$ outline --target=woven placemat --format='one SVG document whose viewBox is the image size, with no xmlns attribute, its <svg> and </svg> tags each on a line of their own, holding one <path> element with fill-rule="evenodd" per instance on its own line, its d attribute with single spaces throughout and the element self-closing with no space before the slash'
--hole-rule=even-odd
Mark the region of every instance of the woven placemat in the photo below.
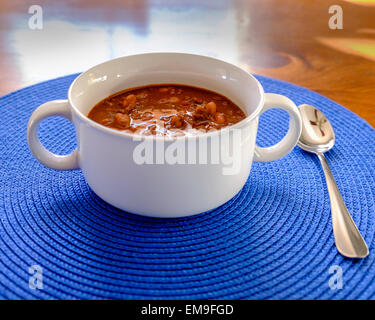
<svg viewBox="0 0 375 320">
<path fill-rule="evenodd" d="M 0 98 L 0 297 L 4 299 L 343 299 L 362 299 L 375 298 L 375 241 L 374 237 L 375 151 L 375 130 L 359 117 L 325 97 L 303 88 L 268 78 L 258 77 L 267 92 L 281 93 L 289 97 L 297 104 L 306 103 L 314 105 L 321 109 L 331 121 L 336 133 L 336 145 L 327 155 L 333 173 L 348 208 L 369 246 L 370 256 L 363 260 L 346 259 L 337 253 L 332 233 L 329 200 L 322 171 L 316 157 L 296 148 L 282 160 L 269 163 L 254 163 L 249 179 L 240 193 L 230 201 L 216 210 L 191 217 L 175 219 L 159 219 L 143 217 L 124 212 L 109 205 L 96 196 L 86 183 L 80 171 L 56 171 L 45 168 L 31 155 L 26 142 L 26 126 L 31 113 L 41 104 L 49 100 L 66 98 L 68 87 L 77 75 L 72 75 L 31 86 Z M 49 150 L 62 154 L 70 152 L 75 148 L 73 125 L 59 117 L 43 121 L 40 130 L 41 139 Z M 271 110 L 261 116 L 258 143 L 263 146 L 273 144 L 286 132 L 288 119 L 285 112 Z M 29 268 L 32 264 L 42 267 L 43 289 L 29 289 Z M 342 270 L 342 289 L 336 280 Z"/>
</svg>

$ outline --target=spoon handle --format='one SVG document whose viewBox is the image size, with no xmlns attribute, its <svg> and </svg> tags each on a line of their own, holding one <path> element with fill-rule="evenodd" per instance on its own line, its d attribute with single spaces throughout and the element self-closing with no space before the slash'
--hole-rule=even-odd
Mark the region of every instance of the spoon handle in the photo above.
<svg viewBox="0 0 375 320">
<path fill-rule="evenodd" d="M 368 248 L 353 220 L 342 198 L 333 176 L 330 170 L 325 156 L 321 153 L 316 153 L 319 159 L 323 169 L 326 180 L 331 206 L 332 222 L 335 241 L 338 251 L 344 256 L 352 258 L 365 258 L 369 253 Z"/>
</svg>

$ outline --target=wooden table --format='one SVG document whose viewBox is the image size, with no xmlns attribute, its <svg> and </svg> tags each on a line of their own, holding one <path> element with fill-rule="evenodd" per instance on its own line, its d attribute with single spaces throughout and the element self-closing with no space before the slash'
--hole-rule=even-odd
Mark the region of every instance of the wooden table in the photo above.
<svg viewBox="0 0 375 320">
<path fill-rule="evenodd" d="M 234 63 L 252 72 L 288 81 L 314 90 L 340 103 L 367 120 L 371 125 L 375 127 L 375 11 L 374 0 L 329 1 L 323 0 L 245 0 L 241 1 L 215 0 L 185 0 L 181 1 L 167 0 L 154 1 L 150 0 L 93 0 L 36 1 L 43 8 L 43 30 L 30 30 L 28 23 L 31 16 L 28 11 L 35 1 L 0 1 L 0 95 L 40 81 L 84 70 L 96 64 L 115 57 L 142 52 L 161 51 L 178 51 L 211 55 Z M 343 10 L 343 29 L 331 30 L 327 24 L 331 15 L 328 11 L 332 4 L 340 5 Z"/>
</svg>

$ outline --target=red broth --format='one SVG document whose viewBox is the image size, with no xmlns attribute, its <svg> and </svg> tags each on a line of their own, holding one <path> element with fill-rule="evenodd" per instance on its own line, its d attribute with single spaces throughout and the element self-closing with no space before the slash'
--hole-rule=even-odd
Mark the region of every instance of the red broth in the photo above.
<svg viewBox="0 0 375 320">
<path fill-rule="evenodd" d="M 108 97 L 96 104 L 87 116 L 94 121 L 108 127 L 127 132 L 148 135 L 170 136 L 191 135 L 216 130 L 235 124 L 246 117 L 245 113 L 229 99 L 217 93 L 204 89 L 184 85 L 165 84 L 161 85 L 152 85 L 124 90 Z"/>
</svg>

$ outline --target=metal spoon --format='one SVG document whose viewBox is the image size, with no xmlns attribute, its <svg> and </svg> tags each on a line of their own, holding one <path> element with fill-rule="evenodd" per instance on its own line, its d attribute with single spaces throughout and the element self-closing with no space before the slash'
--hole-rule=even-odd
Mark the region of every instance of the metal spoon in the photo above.
<svg viewBox="0 0 375 320">
<path fill-rule="evenodd" d="M 302 132 L 298 144 L 303 150 L 314 153 L 317 155 L 323 168 L 329 195 L 331 205 L 331 209 L 333 230 L 336 246 L 339 252 L 346 257 L 355 258 L 365 258 L 369 253 L 368 248 L 345 205 L 323 153 L 328 151 L 334 146 L 335 138 L 333 129 L 327 118 L 317 109 L 313 106 L 304 104 L 299 107 L 302 120 Z"/>
</svg>

